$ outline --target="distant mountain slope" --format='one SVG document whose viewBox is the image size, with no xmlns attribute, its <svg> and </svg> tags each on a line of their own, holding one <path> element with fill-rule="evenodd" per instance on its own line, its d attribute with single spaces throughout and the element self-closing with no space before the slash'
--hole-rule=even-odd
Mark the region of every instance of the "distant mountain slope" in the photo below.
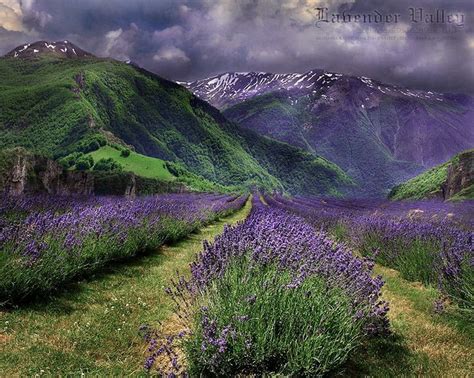
<svg viewBox="0 0 474 378">
<path fill-rule="evenodd" d="M 434 167 L 402 184 L 395 187 L 390 194 L 390 198 L 395 200 L 408 199 L 436 198 L 449 199 L 474 199 L 474 149 L 460 153 L 441 165 Z"/>
<path fill-rule="evenodd" d="M 337 164 L 358 182 L 363 195 L 380 195 L 388 192 L 389 188 L 427 168 L 445 161 L 455 154 L 474 145 L 474 99 L 469 95 L 449 95 L 417 90 L 410 90 L 383 84 L 365 77 L 355 77 L 315 70 L 303 74 L 228 73 L 207 79 L 184 84 L 198 96 L 214 105 L 224 109 L 225 116 L 246 128 L 321 155 Z"/>
<path fill-rule="evenodd" d="M 136 66 L 108 59 L 99 59 L 66 41 L 53 43 L 41 41 L 28 45 L 20 46 L 0 60 L 0 148 L 19 146 L 54 157 L 60 157 L 80 149 L 87 150 L 96 143 L 97 136 L 105 136 L 114 143 L 124 143 L 133 147 L 138 153 L 182 164 L 190 171 L 214 182 L 226 185 L 237 185 L 304 194 L 335 194 L 345 189 L 351 180 L 334 164 L 283 143 L 274 141 L 245 130 L 229 122 L 215 109 L 181 86 L 163 79 Z M 284 166 L 281 156 L 286 156 Z"/>
<path fill-rule="evenodd" d="M 236 104 L 257 96 L 271 92 L 282 90 L 312 88 L 315 84 L 314 78 L 318 78 L 320 75 L 324 74 L 324 70 L 314 70 L 304 74 L 293 73 L 289 74 L 277 74 L 261 72 L 229 72 L 205 79 L 189 82 L 178 82 L 190 89 L 194 94 L 220 109 L 224 109 Z"/>
</svg>

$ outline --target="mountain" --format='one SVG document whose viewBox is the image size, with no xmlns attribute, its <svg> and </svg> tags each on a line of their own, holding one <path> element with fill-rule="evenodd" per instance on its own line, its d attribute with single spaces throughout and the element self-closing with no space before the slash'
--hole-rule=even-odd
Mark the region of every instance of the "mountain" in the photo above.
<svg viewBox="0 0 474 378">
<path fill-rule="evenodd" d="M 300 89 L 311 88 L 315 85 L 314 79 L 325 73 L 323 70 L 314 70 L 304 74 L 293 73 L 289 74 L 277 74 L 261 72 L 229 72 L 205 79 L 191 82 L 177 82 L 187 87 L 196 95 L 219 109 L 223 109 L 260 95 L 280 90 Z"/>
<path fill-rule="evenodd" d="M 401 88 L 397 86 L 384 84 L 366 77 L 357 77 L 317 70 L 313 70 L 304 74 L 238 73 L 227 73 L 199 81 L 182 83 L 200 98 L 223 110 L 225 116 L 246 128 L 318 154 L 337 164 L 356 180 L 360 189 L 359 194 L 370 196 L 386 194 L 390 188 L 426 169 L 447 160 L 453 155 L 474 145 L 474 100 L 472 96 L 443 94 L 426 91 Z"/>
<path fill-rule="evenodd" d="M 58 159 L 77 152 L 88 153 L 106 144 L 128 146 L 140 154 L 172 162 L 190 172 L 213 182 L 228 186 L 253 187 L 304 194 L 339 194 L 352 182 L 340 168 L 325 159 L 284 143 L 267 138 L 229 122 L 220 112 L 178 84 L 168 81 L 133 64 L 95 57 L 68 41 L 52 42 L 41 41 L 17 47 L 0 60 L 0 148 L 20 146 L 37 153 Z M 175 166 L 173 170 L 177 174 L 183 171 Z"/>
<path fill-rule="evenodd" d="M 93 57 L 93 55 L 83 50 L 69 41 L 65 40 L 56 42 L 38 41 L 34 43 L 28 43 L 14 49 L 5 55 L 6 57 L 21 58 L 33 58 L 39 56 L 49 55 L 67 58 L 74 58 Z"/>
<path fill-rule="evenodd" d="M 389 197 L 396 200 L 409 199 L 436 198 L 455 200 L 470 199 L 474 199 L 474 149 L 462 152 L 446 162 L 430 169 L 404 183 L 393 188 Z"/>
</svg>

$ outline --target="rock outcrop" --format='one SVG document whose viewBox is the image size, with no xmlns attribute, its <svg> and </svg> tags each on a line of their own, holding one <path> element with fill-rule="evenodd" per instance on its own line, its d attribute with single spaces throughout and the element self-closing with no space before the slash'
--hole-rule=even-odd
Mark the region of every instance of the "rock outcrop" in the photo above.
<svg viewBox="0 0 474 378">
<path fill-rule="evenodd" d="M 182 184 L 173 182 L 166 182 L 155 179 L 139 177 L 129 172 L 110 172 L 76 171 L 67 170 L 55 161 L 42 156 L 33 154 L 21 147 L 0 151 L 0 192 L 16 196 L 25 194 L 46 193 L 57 195 L 119 195 L 132 196 L 144 194 L 152 194 L 168 192 L 181 192 L 186 190 Z"/>
<path fill-rule="evenodd" d="M 43 156 L 35 155 L 22 148 L 15 148 L 0 152 L 1 168 L 0 190 L 10 195 L 16 195 L 36 193 L 46 193 L 62 195 L 76 194 L 85 195 L 94 193 L 94 179 L 91 173 L 75 171 L 68 171 L 56 162 Z"/>
<path fill-rule="evenodd" d="M 469 150 L 458 155 L 458 156 L 455 162 L 448 166 L 447 180 L 443 186 L 444 199 L 448 199 L 463 191 L 468 189 L 474 185 L 474 150 Z"/>
</svg>

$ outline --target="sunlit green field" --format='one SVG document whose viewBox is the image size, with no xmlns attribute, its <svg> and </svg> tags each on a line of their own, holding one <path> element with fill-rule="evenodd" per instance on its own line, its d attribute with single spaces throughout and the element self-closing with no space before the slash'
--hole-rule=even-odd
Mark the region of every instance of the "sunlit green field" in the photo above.
<svg viewBox="0 0 474 378">
<path fill-rule="evenodd" d="M 163 160 L 156 158 L 145 156 L 132 151 L 128 157 L 121 156 L 121 151 L 108 145 L 102 147 L 98 150 L 89 153 L 93 158 L 95 162 L 101 159 L 105 159 L 112 158 L 122 165 L 124 171 L 131 172 L 143 177 L 160 179 L 163 180 L 172 180 L 174 177 L 167 169 Z"/>
</svg>

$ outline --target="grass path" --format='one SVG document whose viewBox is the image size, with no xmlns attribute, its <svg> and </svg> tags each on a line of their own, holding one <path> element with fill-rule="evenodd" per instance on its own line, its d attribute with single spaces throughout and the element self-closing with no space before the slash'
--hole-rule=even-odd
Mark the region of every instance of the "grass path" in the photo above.
<svg viewBox="0 0 474 378">
<path fill-rule="evenodd" d="M 393 336 L 368 343 L 365 350 L 353 357 L 347 372 L 352 376 L 424 376 L 447 377 L 470 377 L 474 369 L 474 329 L 467 319 L 462 317 L 452 308 L 447 308 L 444 314 L 436 314 L 433 309 L 433 302 L 439 297 L 439 292 L 433 288 L 425 287 L 419 283 L 407 281 L 400 277 L 399 273 L 395 270 L 377 265 L 374 273 L 382 275 L 386 283 L 383 290 L 383 296 L 390 304 L 389 318 L 393 332 Z"/>
<path fill-rule="evenodd" d="M 116 265 L 84 281 L 70 286 L 58 296 L 44 303 L 36 303 L 7 312 L 0 312 L 0 376 L 27 375 L 78 375 L 82 373 L 96 375 L 135 375 L 143 373 L 144 351 L 145 345 L 138 332 L 140 324 L 155 324 L 171 315 L 172 303 L 164 293 L 164 289 L 176 272 L 185 273 L 190 263 L 201 249 L 203 240 L 211 240 L 222 232 L 225 224 L 232 224 L 247 218 L 252 203 L 248 201 L 244 208 L 232 215 L 215 222 L 184 240 L 173 245 L 163 247 L 156 253 Z"/>
</svg>

